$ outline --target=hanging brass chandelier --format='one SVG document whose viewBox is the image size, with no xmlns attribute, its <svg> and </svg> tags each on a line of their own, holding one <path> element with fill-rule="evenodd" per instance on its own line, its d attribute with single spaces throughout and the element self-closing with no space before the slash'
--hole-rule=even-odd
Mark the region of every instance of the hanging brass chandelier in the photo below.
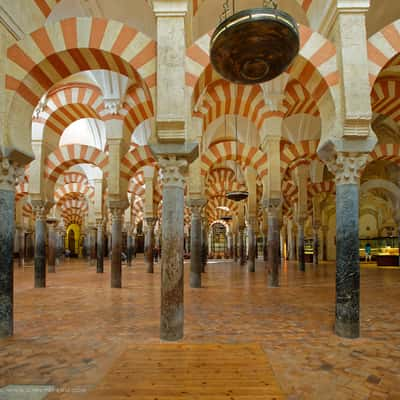
<svg viewBox="0 0 400 400">
<path fill-rule="evenodd" d="M 224 11 L 221 22 L 216 29 L 211 39 L 210 52 L 211 63 L 217 72 L 228 81 L 240 84 L 257 84 L 271 80 L 278 76 L 288 68 L 299 52 L 300 44 L 299 33 L 296 21 L 288 14 L 278 9 L 276 1 L 270 0 L 264 0 L 263 7 L 243 10 L 235 13 L 235 0 L 231 0 L 233 15 L 229 16 L 230 12 L 229 0 L 224 2 Z"/>
</svg>

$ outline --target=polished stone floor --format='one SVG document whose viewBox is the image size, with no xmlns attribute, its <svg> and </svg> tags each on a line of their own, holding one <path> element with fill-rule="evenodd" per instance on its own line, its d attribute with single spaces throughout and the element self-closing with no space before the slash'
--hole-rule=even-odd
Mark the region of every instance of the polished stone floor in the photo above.
<svg viewBox="0 0 400 400">
<path fill-rule="evenodd" d="M 357 340 L 340 339 L 333 334 L 334 310 L 334 264 L 322 264 L 317 269 L 308 263 L 306 273 L 298 272 L 294 263 L 284 264 L 281 273 L 281 288 L 269 290 L 263 263 L 259 260 L 256 273 L 249 273 L 246 268 L 227 262 L 210 263 L 203 277 L 204 288 L 195 290 L 188 287 L 188 263 L 185 278 L 185 343 L 260 343 L 266 353 L 278 381 L 289 400 L 400 399 L 400 269 L 379 269 L 369 266 L 362 269 L 361 288 L 362 312 L 362 338 Z M 69 399 L 79 398 L 99 382 L 126 347 L 134 344 L 159 343 L 160 265 L 156 264 L 154 275 L 146 274 L 143 262 L 138 259 L 132 269 L 123 268 L 123 289 L 109 289 L 109 261 L 105 262 L 107 273 L 97 276 L 94 266 L 75 261 L 63 264 L 55 274 L 48 275 L 48 289 L 33 289 L 33 268 L 15 269 L 15 337 L 0 341 L 0 387 L 19 384 L 36 385 L 53 385 L 58 392 L 50 395 L 48 399 Z"/>
</svg>

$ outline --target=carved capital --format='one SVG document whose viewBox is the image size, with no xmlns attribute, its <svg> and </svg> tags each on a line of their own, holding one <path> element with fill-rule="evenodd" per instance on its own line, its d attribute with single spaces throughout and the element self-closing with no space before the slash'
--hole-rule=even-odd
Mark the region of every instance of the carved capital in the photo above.
<svg viewBox="0 0 400 400">
<path fill-rule="evenodd" d="M 122 104 L 120 100 L 121 99 L 104 99 L 105 113 L 107 115 L 120 115 L 120 111 L 122 108 Z"/>
<path fill-rule="evenodd" d="M 189 199 L 187 202 L 187 206 L 190 207 L 192 214 L 192 219 L 196 218 L 197 219 L 201 219 L 201 212 L 203 208 L 206 204 L 207 203 L 206 199 L 200 198 L 196 198 L 198 199 Z"/>
<path fill-rule="evenodd" d="M 270 199 L 264 199 L 262 202 L 263 207 L 268 213 L 272 213 L 277 214 L 280 212 L 282 203 L 282 199 L 280 198 L 272 198 Z"/>
<path fill-rule="evenodd" d="M 153 230 L 157 221 L 157 218 L 155 217 L 146 217 L 145 220 L 146 224 L 149 229 Z"/>
<path fill-rule="evenodd" d="M 16 163 L 6 158 L 2 158 L 0 161 L 1 162 L 0 167 L 1 165 L 0 176 L 0 190 L 11 191 L 15 191 L 16 183 L 17 178 L 23 176 L 24 172 L 23 168 L 19 167 Z"/>
<path fill-rule="evenodd" d="M 368 154 L 364 153 L 347 153 L 341 152 L 337 153 L 335 157 L 327 161 L 326 164 L 328 168 L 335 176 L 336 183 L 337 185 L 354 184 L 359 184 L 360 176 L 362 172 L 366 165 Z"/>
<path fill-rule="evenodd" d="M 115 205 L 110 205 L 109 208 L 111 214 L 112 220 L 112 222 L 122 222 L 122 220 L 124 213 L 124 209 Z"/>
<path fill-rule="evenodd" d="M 183 175 L 183 169 L 187 167 L 188 163 L 186 160 L 178 160 L 173 157 L 167 159 L 162 157 L 159 162 L 161 168 L 163 185 L 167 187 L 178 187 L 183 189 L 185 184 L 185 179 Z"/>
</svg>

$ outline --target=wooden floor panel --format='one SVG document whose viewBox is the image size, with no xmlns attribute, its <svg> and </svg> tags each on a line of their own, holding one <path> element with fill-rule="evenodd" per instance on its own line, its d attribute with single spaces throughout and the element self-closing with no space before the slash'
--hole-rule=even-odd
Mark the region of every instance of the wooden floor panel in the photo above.
<svg viewBox="0 0 400 400">
<path fill-rule="evenodd" d="M 159 345 L 146 345 L 130 346 L 116 362 L 100 384 L 83 399 L 88 400 L 121 400 L 126 399 L 149 400 L 177 400 L 181 399 L 194 400 L 251 400 L 281 400 L 285 398 L 276 380 L 265 353 L 260 346 L 255 344 L 225 345 L 197 345 L 175 344 L 161 344 Z"/>
</svg>

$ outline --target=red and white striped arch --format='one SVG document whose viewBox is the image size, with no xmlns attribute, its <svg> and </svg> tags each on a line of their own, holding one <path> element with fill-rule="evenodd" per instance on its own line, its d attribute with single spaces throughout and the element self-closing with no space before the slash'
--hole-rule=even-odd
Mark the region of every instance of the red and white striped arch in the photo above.
<svg viewBox="0 0 400 400">
<path fill-rule="evenodd" d="M 96 148 L 90 146 L 75 144 L 68 145 L 62 146 L 48 156 L 45 162 L 45 177 L 55 184 L 60 175 L 74 165 L 85 163 L 94 165 L 103 170 L 108 164 L 108 156 L 103 152 Z"/>
<path fill-rule="evenodd" d="M 6 82 L 6 88 L 16 92 L 29 104 L 35 108 L 43 94 L 59 81 L 81 71 L 101 69 L 110 70 L 126 75 L 138 83 L 143 83 L 143 88 L 154 93 L 156 82 L 156 43 L 145 35 L 140 32 L 117 21 L 95 18 L 78 17 L 66 19 L 43 27 L 27 36 L 20 41 L 8 48 L 7 55 Z"/>
<path fill-rule="evenodd" d="M 138 146 L 125 155 L 125 156 L 121 161 L 121 177 L 127 181 L 138 172 L 138 170 L 147 165 L 155 165 L 156 161 L 151 151 L 149 146 Z"/>
<path fill-rule="evenodd" d="M 293 79 L 287 83 L 285 91 L 285 98 L 283 102 L 284 107 L 286 108 L 285 117 L 289 117 L 296 114 L 308 114 L 317 117 L 320 115 L 318 107 L 315 101 L 311 96 L 304 86 L 302 86 L 297 80 Z"/>
<path fill-rule="evenodd" d="M 102 119 L 105 109 L 102 95 L 100 89 L 92 85 L 84 84 L 71 84 L 65 87 L 59 88 L 50 94 L 47 100 L 45 109 L 40 114 L 39 118 L 33 118 L 33 133 L 35 137 L 41 137 L 45 140 L 45 132 L 49 132 L 50 135 L 55 135 L 56 144 L 66 128 L 75 121 L 84 118 L 91 118 Z"/>
<path fill-rule="evenodd" d="M 326 181 L 318 183 L 310 184 L 308 187 L 308 193 L 311 198 L 318 194 L 323 193 L 328 193 L 335 194 L 336 192 L 336 186 L 334 181 L 330 181 Z"/>
<path fill-rule="evenodd" d="M 55 203 L 57 203 L 61 201 L 64 197 L 69 195 L 72 194 L 77 194 L 81 195 L 86 196 L 93 201 L 94 199 L 95 194 L 94 189 L 90 186 L 84 183 L 69 183 L 57 189 L 55 193 L 54 198 Z"/>
<path fill-rule="evenodd" d="M 400 121 L 400 80 L 388 79 L 378 79 L 375 83 L 371 94 L 371 98 L 372 108 L 373 112 L 390 117 L 395 121 L 398 122 Z"/>
<path fill-rule="evenodd" d="M 289 172 L 293 170 L 302 163 L 309 163 L 313 160 L 318 158 L 317 151 L 319 140 L 315 141 L 303 141 L 295 144 L 291 143 L 283 143 L 281 146 L 281 171 L 284 172 L 289 168 Z"/>
<path fill-rule="evenodd" d="M 85 174 L 78 172 L 73 172 L 65 172 L 64 175 L 64 182 L 65 184 L 76 183 L 80 183 L 88 185 L 88 180 Z"/>
<path fill-rule="evenodd" d="M 218 168 L 212 170 L 208 175 L 207 179 L 207 183 L 206 187 L 207 193 L 210 197 L 220 194 L 224 194 L 234 189 L 234 184 L 236 180 L 234 171 L 228 168 Z"/>
<path fill-rule="evenodd" d="M 267 173 L 267 155 L 254 147 L 249 146 L 239 142 L 230 141 L 226 141 L 211 145 L 207 151 L 201 156 L 201 175 L 206 176 L 211 168 L 225 160 L 235 160 L 242 165 L 243 168 L 250 166 L 256 170 L 260 178 L 264 177 Z"/>
<path fill-rule="evenodd" d="M 255 126 L 259 129 L 267 116 L 265 108 L 265 104 L 263 94 L 259 85 L 235 85 L 221 79 L 214 82 L 207 87 L 206 95 L 203 97 L 201 105 L 199 105 L 199 112 L 195 112 L 194 116 L 203 117 L 203 130 L 206 131 L 207 127 L 215 120 L 224 115 L 239 115 L 248 119 L 253 122 Z"/>
<path fill-rule="evenodd" d="M 149 119 L 154 117 L 154 110 L 153 103 L 149 95 L 141 88 L 137 86 L 133 86 L 127 93 L 124 104 L 121 114 L 124 116 L 124 123 L 125 135 L 130 136 L 140 124 Z"/>
<path fill-rule="evenodd" d="M 369 38 L 368 43 L 369 72 L 369 76 L 371 87 L 373 87 L 377 78 L 383 69 L 390 64 L 390 63 L 400 52 L 400 19 L 390 24 Z"/>
<path fill-rule="evenodd" d="M 332 43 L 318 33 L 313 31 L 307 27 L 300 25 L 301 50 L 298 57 L 295 62 L 288 70 L 292 78 L 296 79 L 301 85 L 303 85 L 319 107 L 322 114 L 326 114 L 328 118 L 332 118 L 331 112 L 335 113 L 334 105 L 332 103 L 334 98 L 337 98 L 337 93 L 339 81 L 339 74 L 336 57 L 336 48 Z M 192 105 L 194 106 L 208 85 L 219 78 L 210 65 L 209 50 L 211 34 L 206 34 L 187 49 L 186 66 L 186 84 L 192 97 Z"/>
<path fill-rule="evenodd" d="M 205 212 L 209 215 L 215 217 L 219 217 L 228 213 L 222 210 L 219 210 L 218 207 L 225 207 L 229 208 L 230 212 L 235 215 L 238 213 L 239 207 L 238 203 L 228 199 L 223 195 L 217 195 L 219 196 L 214 196 L 208 199 L 208 201 L 205 207 Z"/>
<path fill-rule="evenodd" d="M 369 155 L 368 159 L 368 163 L 381 160 L 394 162 L 400 165 L 400 144 L 378 144 L 374 149 Z"/>
</svg>

